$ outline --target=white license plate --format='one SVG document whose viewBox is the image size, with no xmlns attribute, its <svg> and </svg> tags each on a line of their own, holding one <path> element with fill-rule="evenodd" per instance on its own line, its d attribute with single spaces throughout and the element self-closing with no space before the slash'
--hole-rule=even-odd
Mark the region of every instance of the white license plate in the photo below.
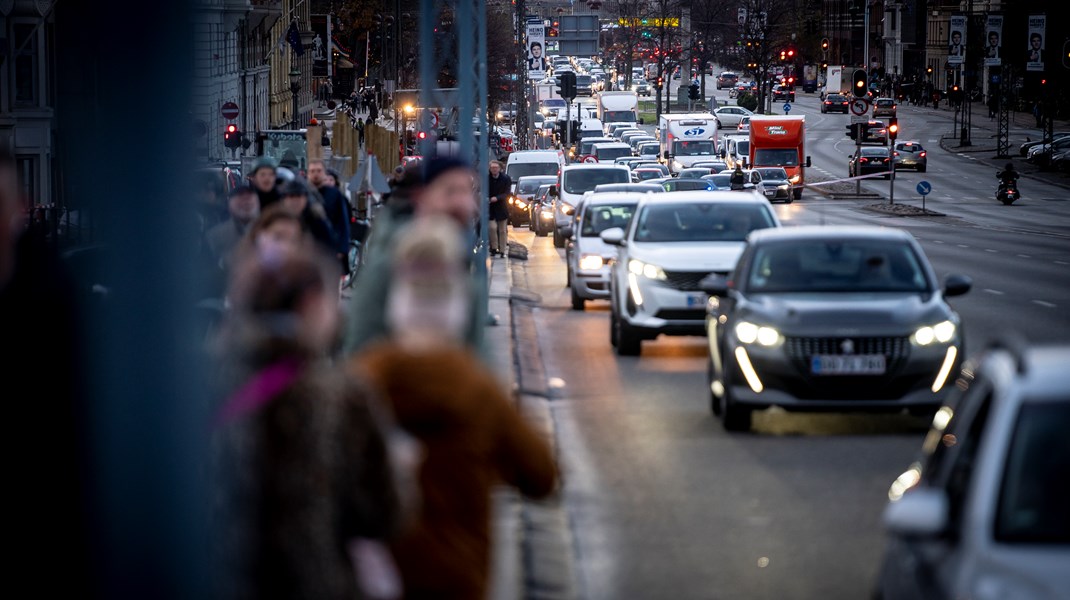
<svg viewBox="0 0 1070 600">
<path fill-rule="evenodd" d="M 816 355 L 811 358 L 811 372 L 815 375 L 880 375 L 886 373 L 885 355 Z"/>
<path fill-rule="evenodd" d="M 707 303 L 707 296 L 704 294 L 687 294 L 687 308 L 704 308 Z"/>
</svg>

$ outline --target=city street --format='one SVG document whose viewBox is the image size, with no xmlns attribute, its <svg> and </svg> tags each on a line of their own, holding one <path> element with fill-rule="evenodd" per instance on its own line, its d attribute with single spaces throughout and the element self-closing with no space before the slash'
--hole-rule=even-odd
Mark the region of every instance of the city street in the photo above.
<svg viewBox="0 0 1070 600">
<path fill-rule="evenodd" d="M 703 338 L 664 338 L 644 343 L 641 358 L 617 358 L 610 347 L 608 303 L 588 301 L 586 312 L 570 311 L 563 252 L 521 228 L 512 237 L 532 249 L 528 262 L 514 262 L 513 284 L 538 294 L 542 301 L 534 312 L 539 351 L 552 392 L 550 404 L 565 476 L 564 504 L 574 544 L 576 585 L 582 598 L 862 598 L 870 593 L 882 551 L 881 515 L 890 483 L 916 456 L 928 422 L 908 415 L 792 414 L 773 409 L 755 414 L 753 433 L 727 434 L 709 412 L 704 384 L 706 351 Z M 951 303 L 963 316 L 968 356 L 1002 332 L 1017 332 L 1036 342 L 1064 341 L 1070 333 L 1070 289 L 1066 284 L 1070 261 L 1070 207 L 1067 190 L 1032 180 L 1022 180 L 1023 201 L 1007 208 L 994 201 L 994 169 L 971 156 L 940 150 L 939 136 L 950 129 L 950 114 L 900 106 L 901 140 L 919 140 L 931 151 L 928 174 L 899 173 L 895 201 L 921 205 L 913 186 L 923 178 L 934 185 L 926 207 L 947 214 L 942 217 L 896 217 L 863 209 L 879 200 L 831 200 L 808 189 L 801 201 L 775 207 L 784 224 L 865 224 L 906 228 L 919 240 L 940 276 L 961 272 L 973 278 L 973 291 Z M 845 178 L 852 144 L 844 135 L 847 116 L 819 114 L 816 95 L 800 95 L 791 113 L 807 115 L 809 153 L 818 173 Z M 887 195 L 888 181 L 865 183 L 864 188 Z"/>
</svg>

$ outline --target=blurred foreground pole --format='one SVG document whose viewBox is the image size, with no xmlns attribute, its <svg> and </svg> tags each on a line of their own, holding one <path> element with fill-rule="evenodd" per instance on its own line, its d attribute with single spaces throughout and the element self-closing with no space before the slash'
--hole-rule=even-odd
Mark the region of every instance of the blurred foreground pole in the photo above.
<svg viewBox="0 0 1070 600">
<path fill-rule="evenodd" d="M 208 494 L 202 478 L 206 470 L 203 410 L 207 409 L 193 307 L 199 296 L 196 281 L 197 224 L 194 217 L 195 196 L 187 187 L 192 166 L 192 126 L 189 116 L 193 52 L 190 1 L 154 2 L 115 0 L 108 2 L 63 2 L 56 8 L 55 75 L 58 162 L 64 195 L 94 210 L 101 228 L 98 240 L 109 249 L 98 279 L 109 289 L 106 299 L 87 316 L 89 390 L 87 396 L 92 569 L 98 598 L 207 598 L 203 509 Z M 56 577 L 64 577 L 64 540 L 56 539 L 56 556 L 39 558 L 56 562 Z"/>
</svg>

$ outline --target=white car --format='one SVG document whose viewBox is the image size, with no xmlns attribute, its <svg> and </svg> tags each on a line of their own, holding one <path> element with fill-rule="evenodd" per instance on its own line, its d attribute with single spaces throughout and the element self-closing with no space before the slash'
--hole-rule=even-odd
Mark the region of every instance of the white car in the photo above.
<svg viewBox="0 0 1070 600">
<path fill-rule="evenodd" d="M 616 256 L 616 248 L 603 241 L 600 236 L 601 232 L 614 227 L 626 228 L 636 206 L 646 194 L 637 192 L 595 192 L 584 198 L 577 210 L 577 217 L 572 226 L 564 229 L 563 233 L 569 240 L 566 249 L 566 260 L 572 310 L 584 310 L 586 300 L 609 299 L 609 265 Z"/>
<path fill-rule="evenodd" d="M 713 191 L 687 191 L 648 195 L 640 201 L 627 228 L 611 228 L 601 232 L 601 240 L 618 248 L 618 255 L 611 268 L 610 284 L 611 326 L 610 340 L 618 355 L 638 355 L 641 351 L 641 341 L 663 335 L 705 335 L 705 321 L 708 296 L 699 289 L 699 282 L 712 273 L 726 275 L 731 272 L 744 248 L 746 235 L 751 231 L 780 225 L 770 203 L 760 195 L 752 193 Z"/>
<path fill-rule="evenodd" d="M 718 129 L 731 128 L 736 128 L 742 118 L 751 116 L 755 113 L 739 106 L 722 106 L 713 111 L 718 122 Z"/>
<path fill-rule="evenodd" d="M 947 404 L 938 411 L 923 445 L 923 456 L 893 483 L 884 517 L 889 538 L 878 582 L 880 597 L 888 600 L 938 598 L 1011 599 L 1050 600 L 1065 598 L 1070 587 L 1070 477 L 1070 371 L 1070 346 L 1027 347 L 1014 342 L 999 343 L 965 364 Z"/>
<path fill-rule="evenodd" d="M 566 241 L 562 229 L 571 223 L 574 217 L 575 209 L 585 194 L 592 191 L 597 185 L 613 183 L 630 183 L 630 171 L 626 166 L 613 164 L 570 164 L 560 171 L 560 185 L 552 187 L 550 193 L 553 199 L 555 225 L 553 231 L 554 247 L 564 248 Z"/>
</svg>

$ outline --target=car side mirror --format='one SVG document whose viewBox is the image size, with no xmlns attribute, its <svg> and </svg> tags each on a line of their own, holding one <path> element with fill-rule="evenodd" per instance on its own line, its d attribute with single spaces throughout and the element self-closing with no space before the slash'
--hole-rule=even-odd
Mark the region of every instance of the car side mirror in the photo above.
<svg viewBox="0 0 1070 600">
<path fill-rule="evenodd" d="M 668 160 L 671 158 L 670 152 L 666 150 L 663 154 L 663 159 Z"/>
<path fill-rule="evenodd" d="M 716 273 L 711 273 L 698 282 L 698 286 L 700 290 L 711 296 L 722 297 L 727 296 L 729 287 L 727 278 Z"/>
<path fill-rule="evenodd" d="M 943 294 L 946 297 L 950 297 L 963 295 L 970 291 L 972 284 L 972 279 L 967 276 L 959 274 L 953 274 L 947 276 L 945 280 Z"/>
<path fill-rule="evenodd" d="M 551 185 L 550 190 L 549 188 L 548 194 L 553 197 L 555 197 L 559 196 L 559 193 L 557 185 Z"/>
<path fill-rule="evenodd" d="M 644 119 L 643 117 L 639 117 L 638 119 L 638 123 L 639 125 L 643 125 L 644 123 Z"/>
<path fill-rule="evenodd" d="M 806 157 L 805 166 L 809 169 L 812 165 L 810 156 L 808 156 Z"/>
<path fill-rule="evenodd" d="M 605 230 L 600 233 L 600 237 L 606 244 L 617 246 L 623 246 L 625 234 L 623 229 L 619 227 L 613 227 Z"/>
<path fill-rule="evenodd" d="M 907 492 L 899 499 L 890 503 L 885 510 L 882 518 L 885 528 L 894 533 L 911 537 L 931 537 L 940 535 L 947 530 L 949 518 L 949 503 L 946 493 L 939 490 L 923 488 L 916 488 Z"/>
</svg>

